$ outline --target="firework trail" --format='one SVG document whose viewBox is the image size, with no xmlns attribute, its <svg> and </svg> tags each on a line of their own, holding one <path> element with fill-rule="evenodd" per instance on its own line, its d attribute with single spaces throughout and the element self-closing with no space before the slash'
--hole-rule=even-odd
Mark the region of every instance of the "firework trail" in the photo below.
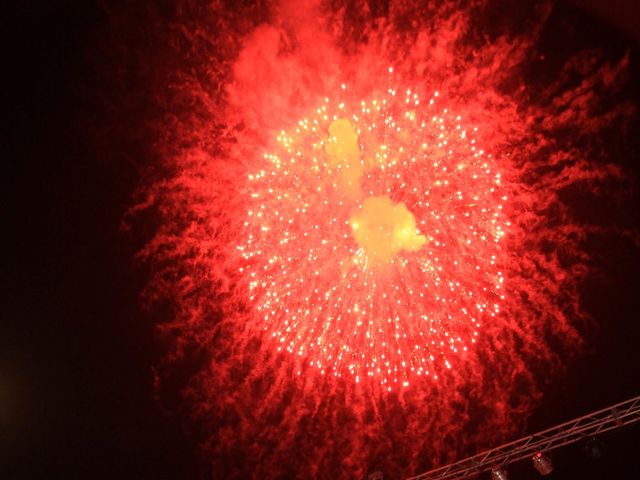
<svg viewBox="0 0 640 480">
<path fill-rule="evenodd" d="M 393 478 L 410 474 L 505 438 L 519 430 L 545 382 L 579 349 L 584 320 L 577 289 L 588 270 L 588 255 L 582 247 L 591 227 L 575 218 L 562 193 L 575 186 L 597 192 L 622 173 L 603 156 L 599 133 L 623 129 L 633 110 L 626 102 L 603 102 L 624 84 L 627 56 L 608 63 L 593 52 L 578 52 L 557 65 L 553 77 L 526 83 L 541 60 L 538 44 L 553 7 L 546 3 L 503 10 L 493 2 L 390 2 L 383 6 L 365 2 L 285 2 L 242 6 L 186 2 L 171 15 L 164 67 L 154 101 L 164 108 L 154 144 L 158 164 L 152 166 L 133 217 L 154 211 L 158 230 L 141 254 L 155 269 L 147 298 L 169 300 L 172 317 L 161 326 L 174 347 L 160 370 L 160 383 L 175 377 L 202 436 L 214 477 L 355 478 L 380 468 Z"/>
</svg>

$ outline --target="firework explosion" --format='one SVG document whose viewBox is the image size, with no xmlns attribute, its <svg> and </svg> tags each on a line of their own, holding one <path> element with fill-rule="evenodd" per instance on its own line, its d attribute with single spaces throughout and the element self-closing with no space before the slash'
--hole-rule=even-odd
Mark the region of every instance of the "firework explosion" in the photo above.
<svg viewBox="0 0 640 480">
<path fill-rule="evenodd" d="M 147 292 L 150 299 L 170 299 L 173 317 L 161 327 L 175 346 L 160 370 L 162 378 L 176 379 L 199 427 L 214 471 L 230 477 L 359 477 L 378 467 L 394 477 L 416 472 L 517 432 L 539 395 L 541 385 L 579 348 L 582 315 L 577 288 L 587 271 L 588 255 L 581 247 L 591 227 L 575 219 L 561 192 L 576 186 L 597 191 L 620 172 L 604 158 L 595 134 L 623 128 L 633 109 L 622 101 L 606 108 L 600 99 L 621 89 L 628 58 L 605 62 L 592 52 L 577 52 L 558 65 L 552 78 L 527 86 L 523 74 L 541 59 L 537 46 L 552 10 L 547 2 L 520 13 L 520 20 L 488 29 L 488 20 L 497 14 L 491 3 L 425 5 L 421 2 L 392 2 L 381 11 L 367 4 L 283 3 L 245 7 L 184 5 L 172 19 L 171 37 L 167 83 L 155 99 L 167 113 L 157 130 L 156 152 L 161 159 L 141 193 L 147 196 L 133 212 L 152 210 L 159 217 L 157 233 L 140 255 L 154 266 L 155 276 Z"/>
<path fill-rule="evenodd" d="M 361 378 L 376 377 L 389 391 L 395 383 L 407 387 L 411 374 L 437 377 L 441 367 L 451 368 L 450 356 L 469 349 L 485 316 L 496 318 L 501 300 L 505 257 L 499 244 L 509 224 L 503 212 L 504 194 L 498 162 L 477 145 L 473 135 L 477 129 L 439 105 L 437 90 L 422 106 L 420 96 L 410 89 L 399 93 L 397 88 L 389 88 L 384 98 L 358 102 L 353 108 L 341 97 L 334 106 L 328 97 L 313 117 L 302 119 L 291 134 L 280 132 L 278 154 L 264 154 L 269 165 L 249 176 L 246 242 L 237 248 L 249 262 L 239 270 L 249 278 L 250 302 L 255 305 L 255 315 L 264 318 L 266 332 L 277 342 L 276 351 L 284 349 L 316 366 L 322 372 L 340 377 L 348 371 L 357 383 Z"/>
</svg>

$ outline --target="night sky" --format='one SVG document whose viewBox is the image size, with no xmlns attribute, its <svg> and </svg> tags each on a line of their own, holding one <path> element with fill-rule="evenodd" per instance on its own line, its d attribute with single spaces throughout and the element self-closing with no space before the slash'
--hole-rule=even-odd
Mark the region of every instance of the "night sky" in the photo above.
<svg viewBox="0 0 640 480">
<path fill-rule="evenodd" d="M 171 312 L 145 311 L 140 306 L 140 293 L 150 279 L 148 267 L 132 259 L 149 239 L 155 227 L 152 220 L 130 229 L 123 226 L 144 166 L 154 162 L 149 131 L 135 127 L 150 119 L 151 123 L 162 115 L 150 97 L 127 95 L 128 86 L 153 77 L 153 71 L 134 63 L 124 48 L 111 49 L 109 40 L 118 5 L 113 2 L 54 0 L 47 2 L 27 1 L 10 11 L 2 6 L 2 110 L 4 128 L 0 150 L 4 168 L 3 203 L 2 318 L 0 322 L 0 478 L 227 478 L 229 473 L 221 470 L 211 473 L 198 447 L 203 438 L 198 426 L 188 423 L 184 404 L 172 395 L 166 383 L 159 394 L 154 373 L 167 349 L 166 339 L 158 334 L 156 323 Z M 531 433 L 640 394 L 639 354 L 640 252 L 629 239 L 614 237 L 593 246 L 599 273 L 583 286 L 584 305 L 594 321 L 585 352 L 567 367 L 567 375 L 550 383 L 528 424 Z M 631 51 L 631 79 L 627 94 L 637 101 L 640 96 L 640 38 L 638 6 L 632 0 L 611 2 L 560 3 L 553 21 L 583 24 L 581 41 L 598 45 L 606 52 Z M 553 452 L 556 479 L 640 478 L 640 430 L 637 426 L 605 436 L 606 458 L 586 460 L 581 443 Z M 624 228 L 640 228 L 640 191 L 637 187 L 622 207 L 614 203 L 588 206 L 590 216 L 623 216 Z M 621 161 L 637 186 L 640 170 L 639 140 L 621 150 Z M 129 33 L 128 42 L 146 44 L 158 40 L 147 27 L 133 23 L 116 27 Z M 511 467 L 511 478 L 532 479 L 538 476 L 526 461 Z M 171 17 L 171 2 L 156 2 L 167 17 Z M 640 139 L 637 122 L 628 135 Z M 186 364 L 184 375 L 192 374 Z"/>
</svg>

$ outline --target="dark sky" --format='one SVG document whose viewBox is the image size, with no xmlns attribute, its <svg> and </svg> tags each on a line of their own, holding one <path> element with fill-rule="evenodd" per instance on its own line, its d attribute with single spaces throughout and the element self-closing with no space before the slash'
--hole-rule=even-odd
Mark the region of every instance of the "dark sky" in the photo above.
<svg viewBox="0 0 640 480">
<path fill-rule="evenodd" d="M 101 127 L 103 111 L 91 89 L 108 91 L 109 85 L 96 73 L 90 46 L 107 21 L 101 8 L 90 0 L 57 0 L 48 2 L 24 1 L 15 11 L 2 11 L 2 111 L 4 128 L 0 151 L 4 170 L 2 196 L 3 223 L 2 316 L 0 327 L 0 478 L 86 478 L 191 478 L 204 476 L 194 440 L 184 432 L 178 413 L 164 413 L 154 396 L 152 367 L 161 356 L 164 348 L 154 331 L 152 319 L 140 313 L 138 297 L 147 273 L 130 261 L 145 236 L 124 233 L 119 227 L 138 180 L 133 158 L 145 155 L 144 139 L 114 134 L 118 154 L 113 154 L 106 143 L 95 142 L 94 132 Z M 601 261 L 602 276 L 585 286 L 586 305 L 600 326 L 589 340 L 589 350 L 579 362 L 570 366 L 568 377 L 551 385 L 530 423 L 532 432 L 640 394 L 639 351 L 640 263 L 638 253 L 628 242 L 621 241 L 596 247 L 611 254 Z M 558 471 L 552 478 L 640 478 L 640 427 L 606 436 L 607 456 L 599 461 L 585 461 L 581 444 L 554 453 Z M 630 2 L 573 2 L 591 4 L 583 15 L 592 34 L 634 50 L 633 73 L 636 85 L 640 85 L 637 6 Z M 527 465 L 514 466 L 512 478 L 534 478 L 538 475 Z M 640 157 L 636 148 L 625 161 L 638 179 Z M 635 14 L 635 30 L 627 19 Z M 637 212 L 631 224 L 639 225 Z M 603 4 L 617 7 L 603 10 Z"/>
</svg>

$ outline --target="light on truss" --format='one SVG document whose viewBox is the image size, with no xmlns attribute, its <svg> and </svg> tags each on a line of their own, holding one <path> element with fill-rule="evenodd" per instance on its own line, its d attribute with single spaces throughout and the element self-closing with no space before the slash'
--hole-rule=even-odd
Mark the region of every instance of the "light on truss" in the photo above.
<svg viewBox="0 0 640 480">
<path fill-rule="evenodd" d="M 599 439 L 593 436 L 586 444 L 584 448 L 585 453 L 588 457 L 596 459 L 602 458 L 605 454 L 603 442 Z"/>
<path fill-rule="evenodd" d="M 508 476 L 506 471 L 504 468 L 500 467 L 494 467 L 491 471 L 491 476 L 492 480 L 508 480 Z"/>
<path fill-rule="evenodd" d="M 553 465 L 550 458 L 546 455 L 541 452 L 537 452 L 532 458 L 533 465 L 536 470 L 542 475 L 547 475 L 553 472 Z"/>
</svg>

